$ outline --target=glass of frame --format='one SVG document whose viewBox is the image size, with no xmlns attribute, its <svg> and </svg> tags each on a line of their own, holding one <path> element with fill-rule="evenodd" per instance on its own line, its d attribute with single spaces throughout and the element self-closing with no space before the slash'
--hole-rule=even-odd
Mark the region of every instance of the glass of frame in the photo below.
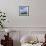
<svg viewBox="0 0 46 46">
<path fill-rule="evenodd" d="M 19 16 L 29 16 L 29 6 L 19 6 Z"/>
</svg>

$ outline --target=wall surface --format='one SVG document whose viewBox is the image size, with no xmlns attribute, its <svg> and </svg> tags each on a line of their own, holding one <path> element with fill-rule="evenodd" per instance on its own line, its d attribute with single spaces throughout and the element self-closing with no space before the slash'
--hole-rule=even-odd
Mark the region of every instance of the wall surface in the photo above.
<svg viewBox="0 0 46 46">
<path fill-rule="evenodd" d="M 42 1 L 44 0 L 32 0 L 32 2 L 31 4 L 31 0 L 0 0 L 0 10 L 4 11 L 5 12 L 6 12 L 8 22 L 6 24 L 7 27 L 46 27 L 46 6 L 45 3 L 46 5 L 46 0 Z M 19 16 L 19 6 L 22 6 L 22 5 L 26 6 L 24 5 L 29 6 L 29 16 Z M 31 7 L 32 7 L 32 8 L 31 9 Z M 32 12 L 31 13 L 31 11 L 32 11 Z"/>
</svg>

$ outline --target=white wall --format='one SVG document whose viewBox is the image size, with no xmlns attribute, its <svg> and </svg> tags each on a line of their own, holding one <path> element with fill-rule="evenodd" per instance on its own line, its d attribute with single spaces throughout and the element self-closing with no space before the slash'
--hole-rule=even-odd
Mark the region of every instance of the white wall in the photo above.
<svg viewBox="0 0 46 46">
<path fill-rule="evenodd" d="M 32 25 L 35 26 L 42 26 L 40 27 L 44 26 L 43 27 L 45 26 L 46 28 L 46 4 L 45 6 L 46 2 L 45 4 L 46 0 L 33 0 L 33 1 L 32 5 L 33 3 L 32 8 L 33 11 L 32 14 L 33 12 L 32 17 Z"/>
<path fill-rule="evenodd" d="M 32 3 L 30 2 L 31 0 L 20 0 L 17 2 L 17 0 L 0 0 L 0 8 L 3 11 L 6 12 L 7 18 L 8 19 L 8 22 L 5 24 L 6 25 L 6 27 L 13 27 L 13 29 L 15 29 L 15 30 L 19 30 L 19 31 L 25 31 L 25 30 L 27 31 L 27 30 L 31 30 L 31 31 L 46 31 L 46 5 L 45 4 L 46 4 L 46 0 L 43 1 L 43 0 L 32 0 Z M 26 5 L 29 6 L 29 16 L 19 16 L 19 6 L 21 6 L 21 5 Z M 15 27 L 22 27 L 22 28 L 15 28 Z M 27 28 L 25 28 L 26 26 Z M 31 11 L 32 11 L 32 12 Z M 24 28 L 23 27 L 24 27 Z M 31 28 L 30 28 L 31 27 Z"/>
<path fill-rule="evenodd" d="M 0 9 L 3 11 L 5 11 L 9 22 L 5 25 L 8 27 L 46 27 L 46 7 L 45 3 L 46 5 L 46 0 L 33 0 L 32 1 L 32 3 L 32 4 L 31 3 L 30 1 L 31 1 L 31 0 L 20 0 L 17 2 L 17 0 L 0 0 Z M 29 16 L 19 16 L 19 6 L 22 6 L 20 5 L 25 5 L 29 6 Z M 31 10 L 31 5 L 33 6 L 32 7 L 32 8 Z M 30 11 L 32 10 L 32 12 Z"/>
</svg>

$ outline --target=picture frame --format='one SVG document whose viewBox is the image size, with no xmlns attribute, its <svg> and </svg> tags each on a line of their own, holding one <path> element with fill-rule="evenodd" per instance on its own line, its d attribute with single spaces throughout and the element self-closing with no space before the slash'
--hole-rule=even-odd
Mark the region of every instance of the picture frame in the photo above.
<svg viewBox="0 0 46 46">
<path fill-rule="evenodd" d="M 29 16 L 29 6 L 19 6 L 19 16 Z"/>
</svg>

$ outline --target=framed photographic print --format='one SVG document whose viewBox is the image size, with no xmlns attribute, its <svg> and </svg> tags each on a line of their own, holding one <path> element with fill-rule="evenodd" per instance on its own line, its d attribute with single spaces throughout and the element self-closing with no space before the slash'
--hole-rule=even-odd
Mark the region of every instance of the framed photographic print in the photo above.
<svg viewBox="0 0 46 46">
<path fill-rule="evenodd" d="M 29 6 L 19 6 L 19 16 L 29 16 Z"/>
</svg>

